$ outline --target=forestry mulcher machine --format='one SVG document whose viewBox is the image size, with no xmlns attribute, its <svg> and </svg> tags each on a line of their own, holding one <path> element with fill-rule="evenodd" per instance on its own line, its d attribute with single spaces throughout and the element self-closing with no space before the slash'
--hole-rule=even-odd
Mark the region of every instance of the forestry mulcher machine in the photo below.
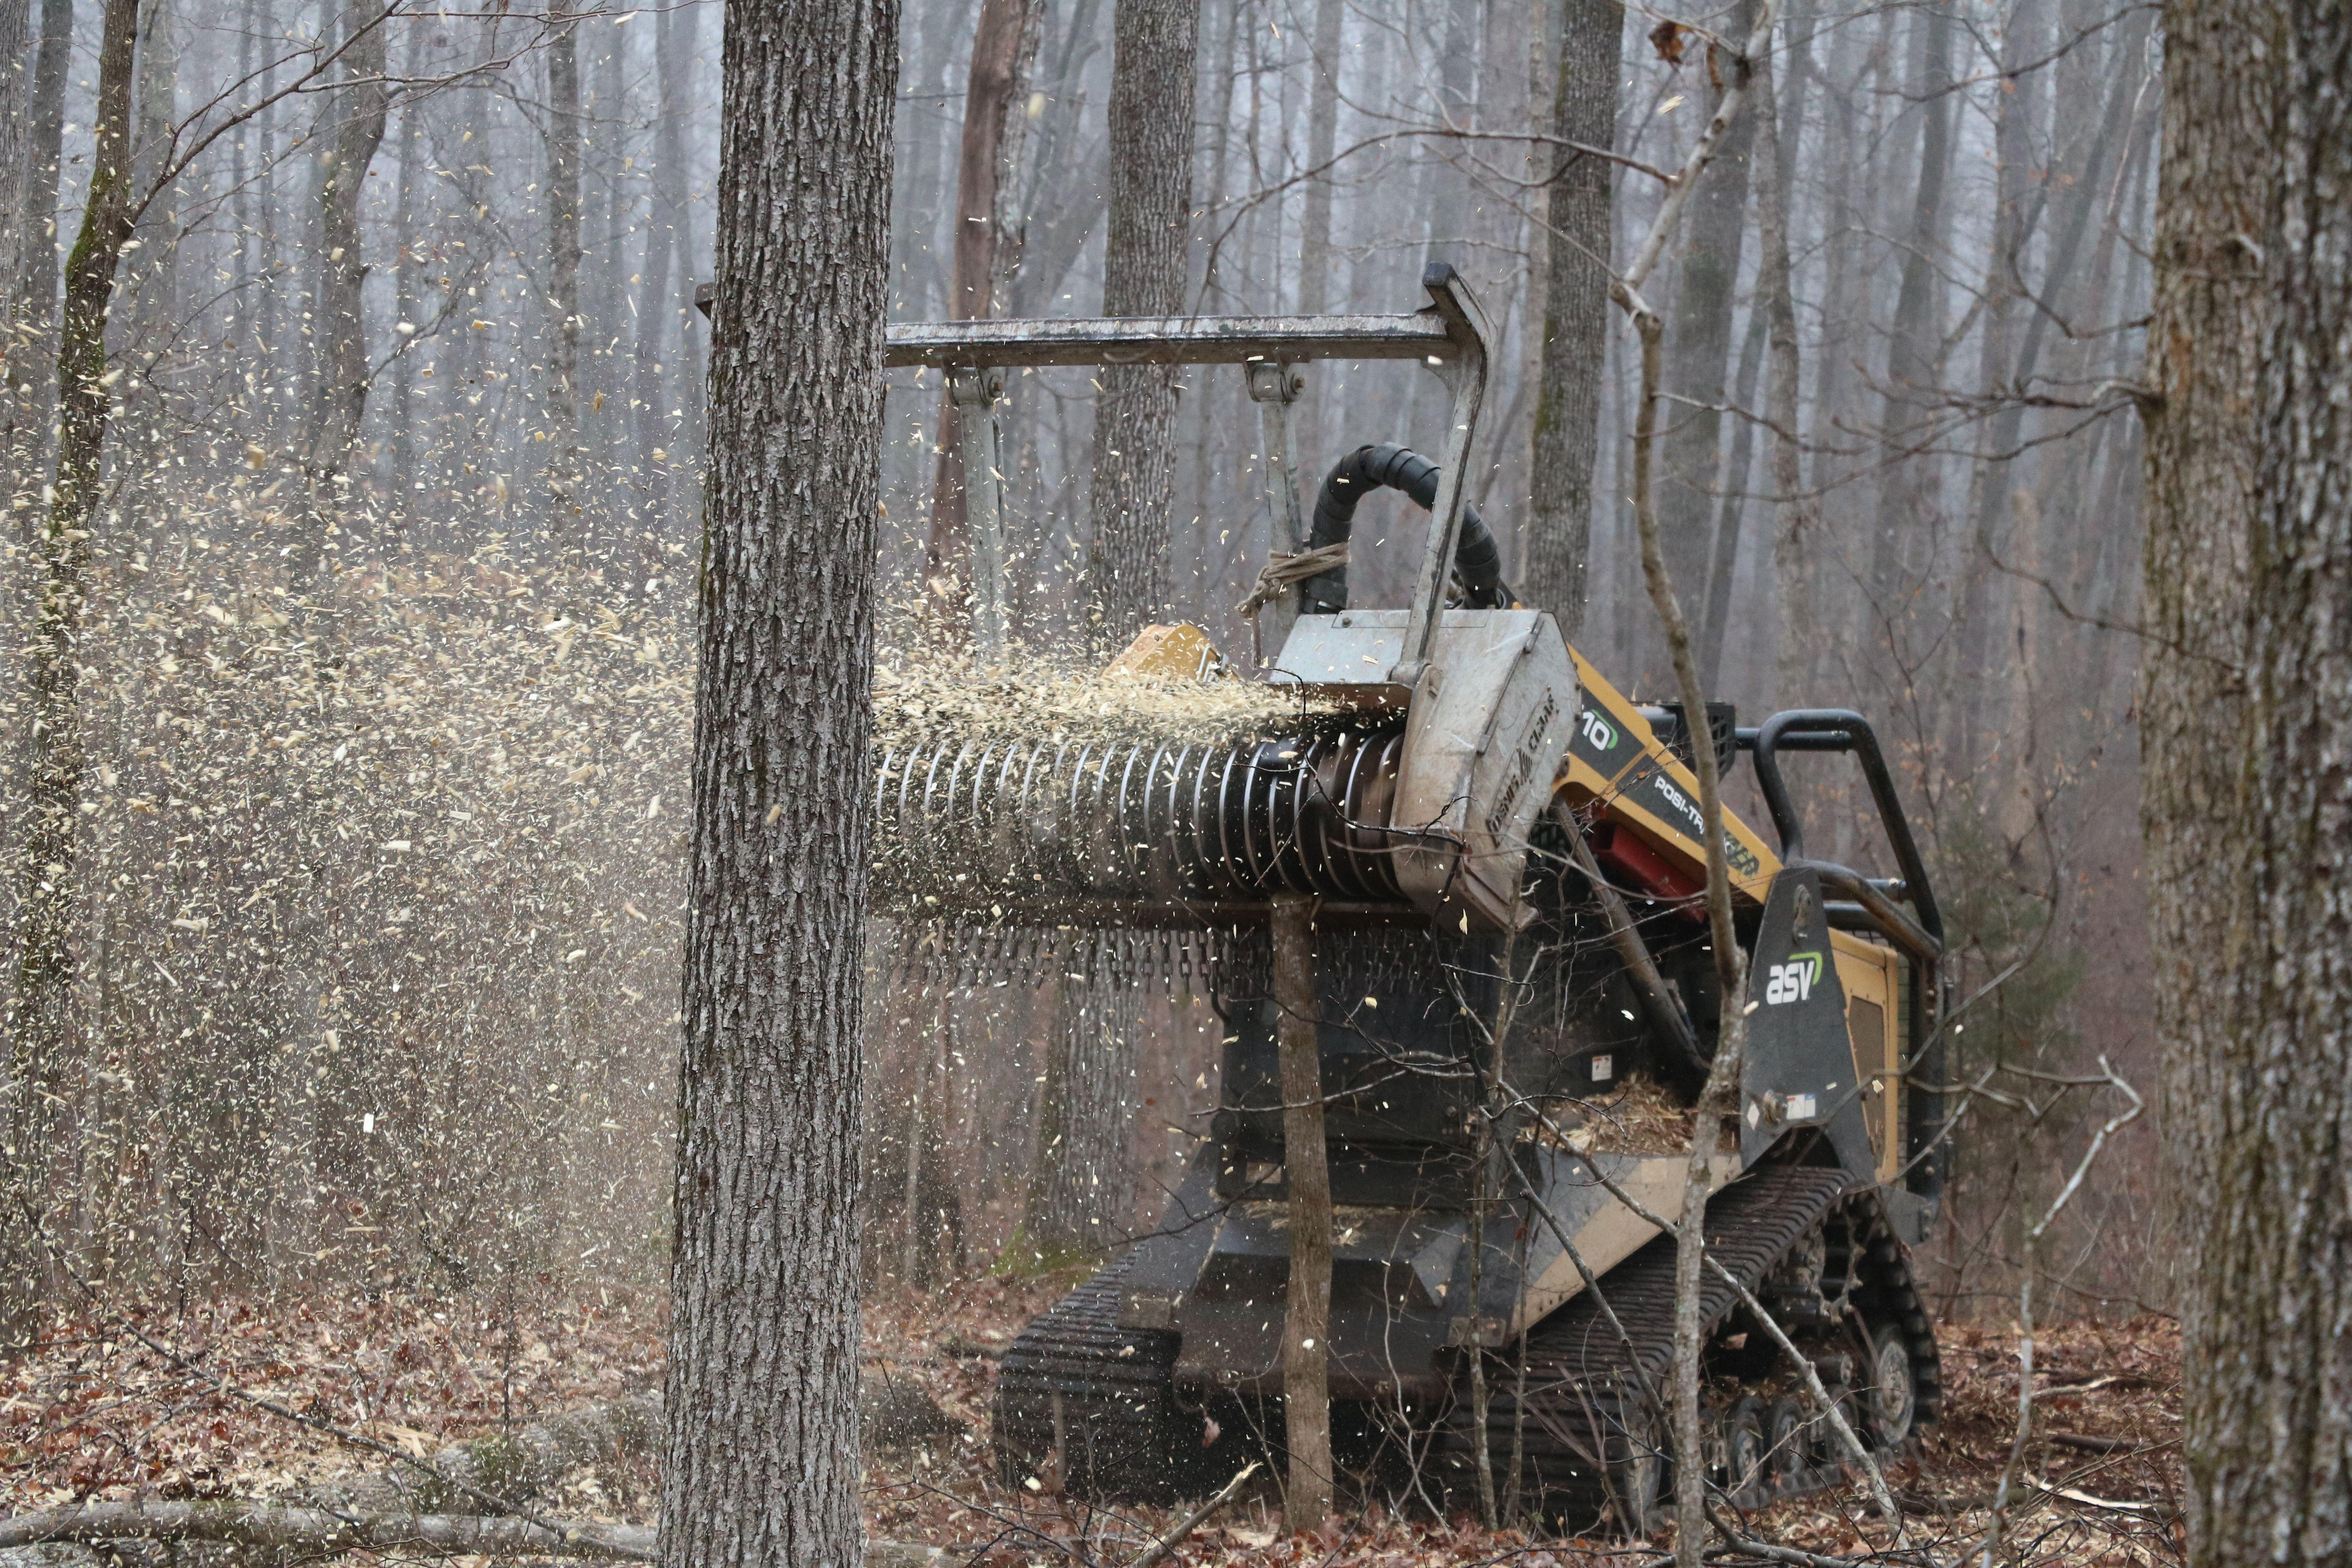
<svg viewBox="0 0 2352 1568">
<path fill-rule="evenodd" d="M 945 370 L 960 404 L 982 641 L 1002 632 L 988 595 L 1003 572 L 992 405 L 1007 365 L 1240 363 L 1264 415 L 1273 530 L 1287 512 L 1286 411 L 1307 360 L 1417 360 L 1441 375 L 1453 401 L 1440 463 L 1376 446 L 1342 460 L 1317 499 L 1307 547 L 1339 544 L 1370 487 L 1397 487 L 1433 510 L 1412 605 L 1400 610 L 1351 606 L 1342 564 L 1295 584 L 1296 622 L 1258 679 L 1302 690 L 1298 721 L 1243 742 L 944 740 L 879 759 L 877 886 L 910 911 L 1071 927 L 1218 931 L 1209 984 L 1227 1037 L 1211 1133 L 1156 1227 L 1029 1326 L 1004 1355 L 992 1411 L 997 1461 L 1010 1485 L 1050 1473 L 1076 1497 L 1162 1501 L 1211 1489 L 1280 1445 L 1289 1208 L 1267 910 L 1279 892 L 1315 896 L 1314 993 L 1333 1220 L 1328 1363 L 1337 1463 L 1391 1495 L 1465 1498 L 1475 1480 L 1473 1358 L 1482 1364 L 1491 1485 L 1555 1525 L 1646 1527 L 1671 1463 L 1654 1391 L 1669 1384 L 1675 1243 L 1625 1198 L 1670 1221 L 1681 1210 L 1695 1103 L 1726 1011 L 1708 942 L 1695 744 L 1750 765 L 1779 847 L 1725 812 L 1725 850 L 1749 983 L 1736 1113 L 1712 1131 L 1706 1243 L 1809 1358 L 1864 1441 L 1891 1458 L 1938 1411 L 1938 1352 L 1909 1261 L 1936 1220 L 1942 1180 L 1941 919 L 1871 725 L 1847 710 L 1783 710 L 1756 727 L 1629 701 L 1565 644 L 1550 615 L 1516 606 L 1489 534 L 1462 489 L 1486 376 L 1481 312 L 1450 267 L 1426 272 L 1430 308 L 1403 316 L 951 322 L 892 329 L 889 363 Z M 1703 1299 L 1709 1479 L 1743 1507 L 1831 1484 L 1844 1458 L 1790 1363 L 1726 1283 L 1707 1274 Z M 1789 752 L 1843 752 L 1858 763 L 1899 877 L 1875 878 L 1812 857 L 1781 765 Z M 1192 661 L 1206 641 L 1189 628 L 1154 628 L 1129 658 Z"/>
</svg>

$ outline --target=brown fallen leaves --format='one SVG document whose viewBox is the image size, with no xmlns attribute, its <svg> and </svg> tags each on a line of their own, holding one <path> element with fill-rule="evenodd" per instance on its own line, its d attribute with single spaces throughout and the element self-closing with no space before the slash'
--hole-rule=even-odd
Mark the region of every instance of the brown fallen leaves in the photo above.
<svg viewBox="0 0 2352 1568">
<path fill-rule="evenodd" d="M 496 1291 L 268 1303 L 251 1300 L 135 1314 L 142 1329 L 228 1382 L 413 1452 L 658 1384 L 665 1316 L 658 1300 L 591 1285 L 536 1286 L 509 1301 Z M 33 1353 L 0 1368 L 0 1496 L 9 1512 L 82 1500 L 290 1498 L 325 1478 L 380 1463 L 321 1436 L 230 1402 L 144 1351 L 107 1320 L 62 1322 Z M 866 1515 L 870 1536 L 999 1550 L 990 1563 L 1125 1563 L 1181 1510 L 1096 1508 L 998 1485 L 987 1455 L 988 1410 L 998 1350 L 1068 1282 L 1067 1279 L 972 1281 L 927 1295 L 885 1289 L 867 1306 L 868 1370 L 917 1384 L 961 1430 L 868 1456 Z M 2179 1561 L 2178 1335 L 2168 1322 L 2145 1318 L 2126 1323 L 2076 1323 L 2045 1333 L 2037 1350 L 2038 1427 L 2004 1562 L 2052 1565 L 2160 1564 Z M 1378 1502 L 1359 1509 L 1316 1539 L 1282 1534 L 1278 1494 L 1270 1483 L 1247 1491 L 1171 1553 L 1173 1563 L 1415 1568 L 1442 1563 L 1633 1564 L 1655 1556 L 1603 1541 L 1544 1541 Z M 1996 1329 L 1945 1331 L 1946 1418 L 1890 1477 L 1912 1513 L 1910 1540 L 1948 1558 L 1979 1533 L 2013 1431 L 2017 1372 L 2014 1340 Z M 1827 1555 L 1865 1552 L 1886 1536 L 1851 1490 L 1778 1504 L 1748 1521 L 1754 1537 Z M 655 1467 L 647 1461 L 577 1473 L 537 1502 L 551 1513 L 608 1523 L 651 1523 L 656 1507 Z"/>
</svg>

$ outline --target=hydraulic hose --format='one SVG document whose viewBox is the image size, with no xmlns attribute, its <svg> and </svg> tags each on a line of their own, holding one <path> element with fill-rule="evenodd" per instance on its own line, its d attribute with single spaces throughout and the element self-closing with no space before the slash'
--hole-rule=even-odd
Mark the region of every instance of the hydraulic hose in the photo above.
<svg viewBox="0 0 2352 1568">
<path fill-rule="evenodd" d="M 1344 458 L 1327 477 L 1316 502 L 1308 548 L 1342 543 L 1349 540 L 1356 506 L 1372 489 L 1384 487 L 1399 490 L 1423 509 L 1433 509 L 1440 479 L 1437 466 L 1410 449 L 1391 444 L 1364 445 Z M 1465 588 L 1467 608 L 1510 608 L 1517 597 L 1502 577 L 1498 549 L 1476 506 L 1465 500 L 1454 566 Z M 1330 614 L 1348 607 L 1347 569 L 1343 564 L 1305 581 L 1300 587 L 1302 614 Z"/>
</svg>

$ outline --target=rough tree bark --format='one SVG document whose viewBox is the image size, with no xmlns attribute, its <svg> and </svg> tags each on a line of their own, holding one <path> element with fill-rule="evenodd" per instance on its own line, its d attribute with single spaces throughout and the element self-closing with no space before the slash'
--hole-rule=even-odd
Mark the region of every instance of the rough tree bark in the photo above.
<svg viewBox="0 0 2352 1568">
<path fill-rule="evenodd" d="M 1109 106 L 1109 194 L 1103 313 L 1114 317 L 1172 315 L 1181 310 L 1186 278 L 1194 117 L 1193 98 L 1199 0 L 1119 0 Z M 1171 366 L 1109 366 L 1101 371 L 1092 447 L 1090 577 L 1099 642 L 1115 649 L 1162 613 L 1167 595 L 1167 560 L 1176 433 L 1177 382 Z"/>
<path fill-rule="evenodd" d="M 319 394 L 312 405 L 305 468 L 310 504 L 310 526 L 291 561 L 298 590 L 317 570 L 327 548 L 326 530 L 341 515 L 352 455 L 359 443 L 371 378 L 362 295 L 368 269 L 362 258 L 361 205 L 371 166 L 385 135 L 388 110 L 386 32 L 369 0 L 349 0 L 344 14 L 343 81 L 335 96 L 336 131 L 320 192 L 320 226 L 323 244 L 315 342 L 319 361 Z"/>
<path fill-rule="evenodd" d="M 2226 1004 L 2216 971 L 2230 955 L 2247 878 L 2238 779 L 2246 759 L 2249 558 L 2263 403 L 2261 362 L 2273 312 L 2262 273 L 2275 158 L 2271 138 L 2280 66 L 2289 53 L 2286 16 L 2277 0 L 2176 0 L 2165 8 L 2163 124 L 2146 421 L 2143 669 L 2138 702 L 2145 830 L 2153 962 L 2154 1012 L 2164 1049 L 2165 1122 L 2181 1222 L 2175 1226 L 2191 1278 L 2207 1278 L 2208 1216 L 2217 1212 L 2223 1121 L 2210 1110 L 2231 1102 Z M 2202 1564 L 2251 1560 L 2215 1549 L 2265 1521 L 2229 1514 L 2240 1505 L 2246 1455 L 2231 1439 L 2252 1337 L 2201 1290 L 2189 1291 L 2184 1314 L 2184 1421 L 2193 1560 Z M 2286 1260 L 2272 1259 L 2258 1279 L 2273 1281 Z"/>
<path fill-rule="evenodd" d="M 2352 910 L 2342 896 L 2352 864 L 2345 761 L 2352 730 L 2352 19 L 2328 5 L 2288 0 L 2281 5 L 2222 5 L 2189 19 L 2182 61 L 2170 58 L 2177 5 L 2168 8 L 2167 158 L 2160 300 L 2178 312 L 2190 257 L 2209 274 L 2191 284 L 2203 321 L 2160 315 L 2159 327 L 2212 329 L 2159 344 L 2167 404 L 2150 436 L 2184 471 L 2151 463 L 2168 544 L 2197 567 L 2243 571 L 2243 587 L 2165 584 L 2168 616 L 2193 595 L 2198 649 L 2222 649 L 2243 619 L 2247 691 L 2174 741 L 2208 749 L 2189 781 L 2174 763 L 2158 807 L 2169 865 L 2194 841 L 2210 869 L 2201 888 L 2156 883 L 2159 910 L 2206 895 L 2235 917 L 2220 947 L 2176 916 L 2158 918 L 2169 991 L 2202 981 L 2208 997 L 2174 1025 L 2176 1145 L 2190 1157 L 2180 1190 L 2200 1256 L 2191 1288 L 2184 1414 L 2192 1564 L 2343 1563 L 2352 1552 L 2352 1462 L 2344 1414 L 2352 1393 L 2352 1199 L 2342 1179 L 2345 1140 L 2352 1131 Z M 2185 429 L 2175 421 L 2211 410 L 2172 395 L 2181 374 L 2216 363 L 2253 376 L 2232 390 L 2261 394 Z M 2184 519 L 2175 509 L 2199 474 L 2210 475 L 2214 510 Z M 2242 761 L 2234 812 L 2219 776 Z M 2270 161 L 2254 145 L 2267 118 L 2277 142 Z M 2225 203 L 2230 216 L 2260 226 L 2213 232 Z M 2255 451 L 2251 516 L 2245 509 L 2248 447 Z M 2223 189 L 2181 184 L 2202 174 Z"/>
<path fill-rule="evenodd" d="M 675 1194 L 675 1236 L 658 1561 L 668 1568 L 848 1568 L 858 1561 L 858 1172 L 863 961 L 869 825 L 861 790 L 868 767 L 892 146 L 898 33 L 896 0 L 738 0 L 725 27 L 709 429 Z"/>
<path fill-rule="evenodd" d="M 1570 641 L 1582 633 L 1600 405 L 1609 307 L 1612 171 L 1603 159 L 1570 152 L 1559 155 L 1547 200 L 1549 234 L 1540 370 L 1531 450 L 1531 491 L 1520 592 L 1531 605 L 1550 611 Z M 1603 149 L 1613 141 L 1619 89 L 1623 7 L 1614 0 L 1562 0 L 1555 134 L 1564 140 Z"/>
<path fill-rule="evenodd" d="M 130 116 L 138 0 L 107 0 L 100 42 L 90 179 L 79 234 L 68 264 L 57 375 L 58 445 L 51 502 L 34 542 L 39 593 L 27 670 L 31 759 L 18 896 L 18 962 L 7 1025 L 10 1054 L 0 1146 L 5 1190 L 0 1192 L 0 1334 L 19 1327 L 37 1306 L 51 1271 L 33 1224 L 46 1194 L 55 1085 L 74 1051 L 72 936 L 78 819 L 85 764 L 77 658 L 112 396 L 106 368 L 106 328 L 122 247 L 132 232 L 129 185 Z"/>
<path fill-rule="evenodd" d="M 1045 0 L 982 0 L 974 34 L 961 132 L 953 247 L 950 313 L 956 319 L 982 319 L 992 315 L 1014 221 L 1009 196 L 1016 185 L 1027 123 L 1027 102 L 1043 21 Z M 971 578 L 962 465 L 953 399 L 943 384 L 940 400 L 937 470 L 926 550 L 926 578 L 968 591 Z"/>
</svg>

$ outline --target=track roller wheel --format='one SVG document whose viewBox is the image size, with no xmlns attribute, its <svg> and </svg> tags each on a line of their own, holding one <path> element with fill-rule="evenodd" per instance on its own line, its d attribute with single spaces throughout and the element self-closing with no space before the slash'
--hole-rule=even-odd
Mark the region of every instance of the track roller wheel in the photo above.
<svg viewBox="0 0 2352 1568">
<path fill-rule="evenodd" d="M 1879 1330 L 1874 1335 L 1867 1391 L 1862 1404 L 1869 1441 L 1882 1452 L 1891 1453 L 1900 1448 L 1912 1434 L 1916 1415 L 1915 1384 L 1910 1354 L 1902 1332 L 1891 1328 Z"/>
<path fill-rule="evenodd" d="M 1609 1509 L 1620 1533 L 1630 1539 L 1646 1538 L 1660 1528 L 1660 1505 L 1667 1466 L 1665 1436 L 1649 1414 L 1622 1408 L 1603 1441 L 1604 1481 L 1609 1500 Z"/>
<path fill-rule="evenodd" d="M 1766 1495 L 1775 1498 L 1797 1494 L 1803 1489 L 1810 1447 L 1810 1420 L 1801 1400 L 1785 1397 L 1773 1400 L 1767 1408 L 1765 1422 L 1766 1456 Z"/>
<path fill-rule="evenodd" d="M 1727 1477 L 1725 1488 L 1743 1508 L 1760 1508 L 1770 1497 L 1769 1447 L 1762 1404 L 1753 1395 L 1744 1395 L 1728 1407 L 1724 1416 Z"/>
</svg>

